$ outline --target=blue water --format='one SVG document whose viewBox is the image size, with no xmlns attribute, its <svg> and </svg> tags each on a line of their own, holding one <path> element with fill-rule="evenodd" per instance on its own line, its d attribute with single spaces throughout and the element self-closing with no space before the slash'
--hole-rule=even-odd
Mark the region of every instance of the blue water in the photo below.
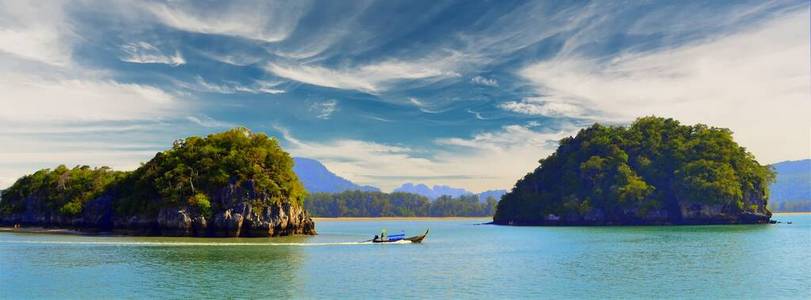
<svg viewBox="0 0 811 300">
<path fill-rule="evenodd" d="M 0 298 L 269 298 L 601 298 L 806 298 L 811 298 L 811 215 L 777 215 L 776 219 L 794 223 L 770 225 L 652 227 L 507 227 L 476 224 L 487 220 L 321 221 L 317 223 L 318 236 L 263 239 L 227 239 L 108 237 L 10 233 L 0 233 Z M 400 244 L 386 245 L 359 243 L 385 227 L 391 234 L 403 230 L 409 235 L 419 233 L 430 227 L 431 232 L 423 244 Z"/>
</svg>

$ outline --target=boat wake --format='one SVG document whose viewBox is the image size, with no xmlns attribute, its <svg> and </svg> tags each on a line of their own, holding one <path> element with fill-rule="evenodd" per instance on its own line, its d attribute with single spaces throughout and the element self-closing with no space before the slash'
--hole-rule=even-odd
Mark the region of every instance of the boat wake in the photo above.
<svg viewBox="0 0 811 300">
<path fill-rule="evenodd" d="M 148 241 L 52 241 L 18 240 L 0 240 L 0 244 L 29 244 L 52 245 L 75 245 L 79 246 L 83 245 L 98 246 L 121 246 L 144 247 L 182 247 L 195 246 L 220 247 L 243 246 L 261 246 L 302 247 L 325 246 L 371 245 L 384 244 L 398 245 L 405 244 L 411 244 L 411 241 L 400 241 L 389 243 L 373 243 L 369 241 L 359 242 L 325 242 L 303 243 L 287 243 L 259 242 L 170 242 Z"/>
</svg>

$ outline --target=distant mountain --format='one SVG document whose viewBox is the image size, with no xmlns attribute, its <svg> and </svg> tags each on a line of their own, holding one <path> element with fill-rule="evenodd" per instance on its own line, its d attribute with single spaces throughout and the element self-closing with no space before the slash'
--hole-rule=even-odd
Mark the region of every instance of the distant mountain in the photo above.
<svg viewBox="0 0 811 300">
<path fill-rule="evenodd" d="M 295 165 L 293 170 L 302 182 L 307 190 L 311 193 L 325 192 L 326 193 L 335 193 L 354 190 L 367 191 L 381 191 L 377 188 L 372 186 L 362 186 L 354 183 L 333 173 L 317 160 L 306 158 L 296 157 L 294 159 Z"/>
<path fill-rule="evenodd" d="M 770 206 L 776 211 L 811 211 L 811 158 L 806 160 L 788 161 L 777 163 L 772 165 L 777 174 L 776 181 L 770 188 Z"/>
<path fill-rule="evenodd" d="M 381 190 L 376 187 L 370 186 L 361 186 L 337 175 L 329 170 L 321 163 L 318 160 L 300 157 L 294 157 L 295 165 L 293 169 L 308 191 L 312 193 L 337 193 L 354 190 L 378 192 Z M 456 198 L 463 195 L 473 195 L 475 194 L 463 188 L 457 188 L 444 185 L 434 185 L 432 188 L 424 184 L 406 183 L 395 189 L 394 192 L 406 192 L 421 195 L 433 200 L 442 196 L 447 195 Z M 483 202 L 489 197 L 499 200 L 506 192 L 506 190 L 489 190 L 478 194 L 480 201 Z"/>
<path fill-rule="evenodd" d="M 456 198 L 463 195 L 473 195 L 475 194 L 463 188 L 456 188 L 445 185 L 434 185 L 432 188 L 424 184 L 406 183 L 395 189 L 394 192 L 404 192 L 416 194 L 424 196 L 432 200 L 434 200 L 444 195 L 447 195 Z M 480 202 L 484 202 L 488 197 L 492 197 L 497 200 L 500 200 L 501 196 L 505 194 L 507 190 L 489 190 L 475 195 L 479 196 Z"/>
<path fill-rule="evenodd" d="M 480 201 L 486 201 L 487 198 L 490 197 L 494 198 L 496 200 L 500 200 L 503 195 L 507 193 L 507 191 L 503 189 L 500 189 L 496 190 L 489 190 L 478 194 Z"/>
<path fill-rule="evenodd" d="M 455 188 L 444 185 L 434 185 L 433 187 L 429 187 L 424 184 L 420 184 L 406 183 L 399 187 L 395 189 L 394 192 L 404 192 L 416 194 L 424 196 L 432 200 L 434 200 L 444 195 L 451 196 L 455 198 L 464 195 L 469 195 L 474 194 L 462 188 Z"/>
</svg>

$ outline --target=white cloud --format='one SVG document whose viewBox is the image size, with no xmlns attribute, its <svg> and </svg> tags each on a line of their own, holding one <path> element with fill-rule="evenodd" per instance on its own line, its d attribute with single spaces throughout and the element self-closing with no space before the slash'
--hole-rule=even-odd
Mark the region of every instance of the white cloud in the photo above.
<svg viewBox="0 0 811 300">
<path fill-rule="evenodd" d="M 63 2 L 57 1 L 48 2 L 30 1 L 0 1 L 0 49 L 0 53 L 10 54 L 17 57 L 57 66 L 65 66 L 70 64 L 72 52 L 71 39 L 75 36 L 72 30 L 72 25 L 63 17 Z"/>
<path fill-rule="evenodd" d="M 276 42 L 284 40 L 295 28 L 299 18 L 304 12 L 307 4 L 303 1 L 288 3 L 264 1 L 232 1 L 217 3 L 218 7 L 212 7 L 189 1 L 174 1 L 169 3 L 141 3 L 141 7 L 156 17 L 161 23 L 180 30 L 198 33 L 226 35 L 267 42 Z"/>
<path fill-rule="evenodd" d="M 497 80 L 493 79 L 489 79 L 481 76 L 476 76 L 471 79 L 471 83 L 484 86 L 496 87 L 499 85 L 498 84 Z"/>
<path fill-rule="evenodd" d="M 178 50 L 175 50 L 174 54 L 170 55 L 165 54 L 163 51 L 151 44 L 146 42 L 134 42 L 120 46 L 125 55 L 120 58 L 122 61 L 136 63 L 169 64 L 167 65 L 177 66 L 185 64 L 185 60 Z"/>
<path fill-rule="evenodd" d="M 331 99 L 322 102 L 318 102 L 314 103 L 310 106 L 310 111 L 316 113 L 316 118 L 323 119 L 329 119 L 333 113 L 338 110 L 337 104 L 337 100 Z"/>
<path fill-rule="evenodd" d="M 498 108 L 522 114 L 555 117 L 563 116 L 576 117 L 584 117 L 585 115 L 584 109 L 576 105 L 564 102 L 553 102 L 540 97 L 528 97 L 518 101 L 509 101 L 499 104 Z"/>
<path fill-rule="evenodd" d="M 280 77 L 309 84 L 340 89 L 356 90 L 368 93 L 376 93 L 384 91 L 393 83 L 405 80 L 431 79 L 436 80 L 460 76 L 457 72 L 452 71 L 453 57 L 449 57 L 444 60 L 431 62 L 430 60 L 408 61 L 391 60 L 350 68 L 339 68 L 333 69 L 320 66 L 298 65 L 283 65 L 271 63 L 266 66 L 267 71 Z"/>
<path fill-rule="evenodd" d="M 409 97 L 411 98 L 408 98 L 408 101 L 414 105 L 418 107 L 421 107 L 425 105 L 418 99 L 413 97 Z"/>
<path fill-rule="evenodd" d="M 811 109 L 811 62 L 809 58 L 809 11 L 804 8 L 798 12 L 780 16 L 753 29 L 672 49 L 661 49 L 649 52 L 625 54 L 607 62 L 577 57 L 561 57 L 531 65 L 521 70 L 519 74 L 537 85 L 546 103 L 569 103 L 598 111 L 602 119 L 629 120 L 639 116 L 654 114 L 676 118 L 687 123 L 703 123 L 732 129 L 738 142 L 749 149 L 763 162 L 769 163 L 781 160 L 807 158 L 809 142 L 806 138 L 811 127 L 807 116 Z M 504 108 L 532 113 L 536 110 L 527 103 L 505 104 Z M 536 111 L 542 114 L 544 109 L 540 108 Z"/>
<path fill-rule="evenodd" d="M 197 116 L 187 116 L 186 119 L 191 122 L 203 127 L 210 128 L 229 128 L 238 127 L 238 125 L 233 123 L 227 122 L 222 121 L 214 119 L 206 115 L 201 114 Z"/>
<path fill-rule="evenodd" d="M 174 82 L 178 86 L 187 89 L 200 92 L 226 94 L 248 93 L 253 94 L 279 94 L 287 92 L 276 87 L 282 83 L 258 80 L 249 85 L 244 85 L 236 82 L 214 83 L 208 81 L 198 75 L 193 83 L 178 81 Z"/>
<path fill-rule="evenodd" d="M 440 110 L 430 109 L 429 107 L 430 105 L 424 102 L 417 98 L 413 97 L 409 97 L 408 100 L 409 103 L 415 106 L 422 112 L 431 114 L 435 114 L 443 112 L 445 110 Z"/>
<path fill-rule="evenodd" d="M 144 85 L 119 83 L 112 80 L 76 78 L 53 78 L 43 77 L 37 74 L 23 74 L 12 72 L 1 72 L 0 77 L 0 89 L 4 95 L 0 99 L 0 121 L 74 121 L 125 120 L 152 119 L 167 115 L 179 104 L 180 100 L 160 89 Z"/>
<path fill-rule="evenodd" d="M 433 142 L 440 149 L 429 154 L 420 150 L 402 146 L 349 139 L 320 142 L 309 142 L 300 140 L 294 137 L 284 128 L 279 128 L 288 144 L 286 149 L 296 156 L 315 158 L 329 167 L 332 171 L 358 183 L 375 185 L 385 190 L 391 190 L 408 180 L 416 178 L 427 184 L 449 184 L 455 186 L 462 186 L 470 190 L 481 191 L 497 188 L 509 188 L 522 176 L 536 167 L 538 159 L 542 158 L 554 151 L 560 138 L 574 134 L 577 128 L 573 126 L 567 126 L 560 130 L 533 130 L 526 126 L 510 125 L 496 131 L 477 134 L 470 138 L 454 138 L 438 139 Z"/>
</svg>

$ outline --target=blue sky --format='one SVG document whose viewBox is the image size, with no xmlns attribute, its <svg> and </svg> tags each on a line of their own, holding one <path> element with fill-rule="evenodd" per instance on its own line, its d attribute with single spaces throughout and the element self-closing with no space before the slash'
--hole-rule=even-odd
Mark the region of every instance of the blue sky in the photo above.
<svg viewBox="0 0 811 300">
<path fill-rule="evenodd" d="M 179 138 L 243 126 L 275 136 L 291 154 L 319 159 L 337 173 L 360 184 L 372 184 L 388 191 L 404 182 L 453 185 L 477 191 L 509 187 L 555 148 L 557 140 L 595 122 L 625 124 L 640 116 L 653 114 L 733 129 L 736 139 L 763 163 L 811 157 L 811 75 L 808 1 L 569 1 L 168 1 L 0 1 L 0 187 L 8 186 L 21 175 L 62 163 L 100 165 L 130 170 Z"/>
</svg>

